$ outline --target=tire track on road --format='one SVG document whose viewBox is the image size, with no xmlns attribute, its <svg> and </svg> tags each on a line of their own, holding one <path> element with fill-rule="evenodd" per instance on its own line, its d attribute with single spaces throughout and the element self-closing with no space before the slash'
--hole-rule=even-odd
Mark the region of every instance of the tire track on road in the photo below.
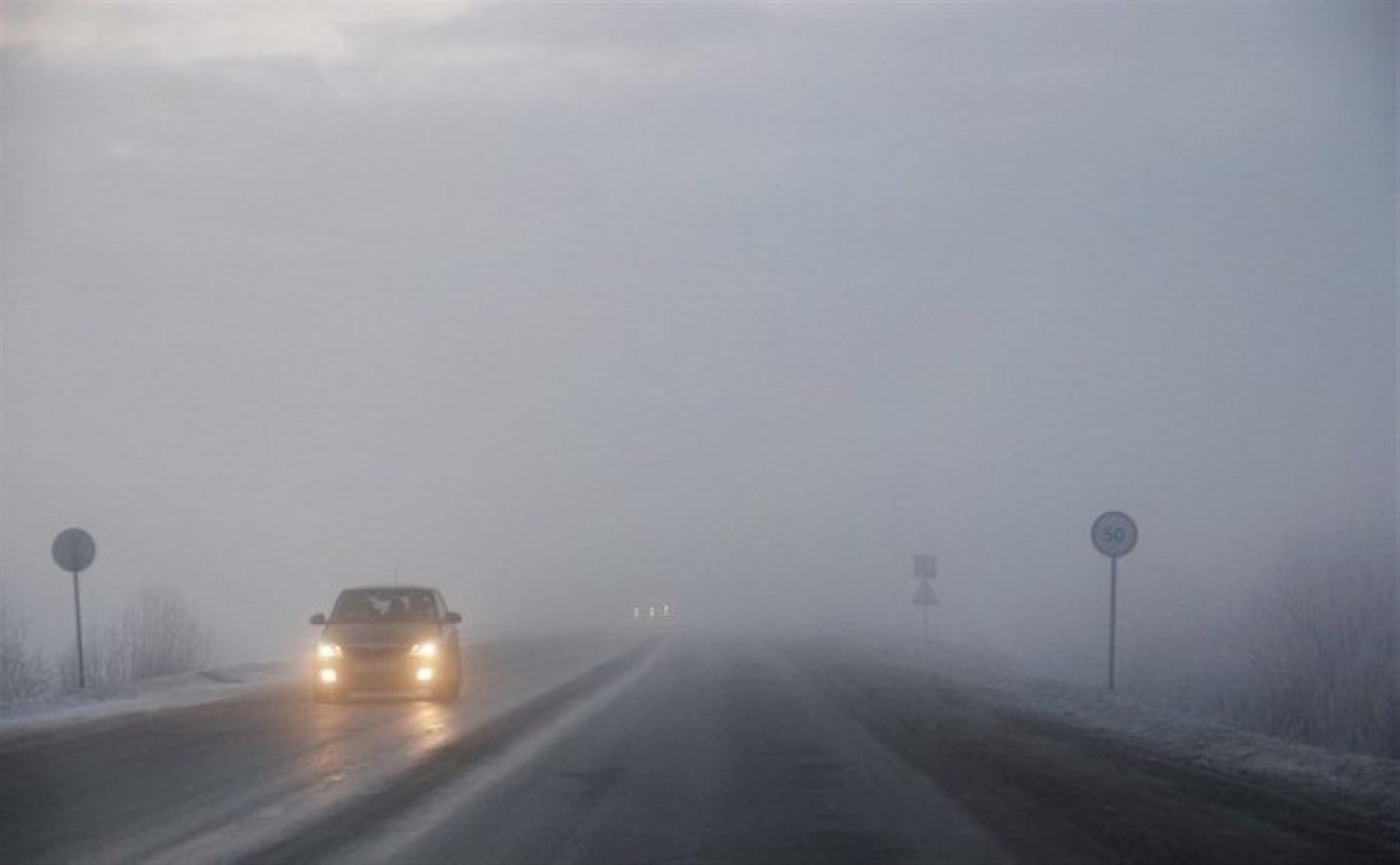
<svg viewBox="0 0 1400 865">
<path fill-rule="evenodd" d="M 379 786 L 311 822 L 287 827 L 277 837 L 256 845 L 253 850 L 235 856 L 236 861 L 254 863 L 301 863 L 332 858 L 345 846 L 361 843 L 378 829 L 405 814 L 431 794 L 456 781 L 482 763 L 499 756 L 566 713 L 574 705 L 625 676 L 659 649 L 663 641 L 656 637 L 622 655 L 599 664 L 579 676 L 490 719 L 428 753 L 417 764 L 397 774 Z M 200 851 L 197 847 L 178 850 L 173 861 L 206 861 L 198 855 L 217 851 Z"/>
</svg>

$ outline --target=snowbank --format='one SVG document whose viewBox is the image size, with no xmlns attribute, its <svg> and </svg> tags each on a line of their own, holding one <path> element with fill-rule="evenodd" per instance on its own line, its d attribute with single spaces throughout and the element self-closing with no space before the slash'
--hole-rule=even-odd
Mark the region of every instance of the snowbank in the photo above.
<svg viewBox="0 0 1400 865">
<path fill-rule="evenodd" d="M 240 664 L 214 669 L 155 678 L 117 687 L 99 687 L 40 697 L 0 706 L 0 741 L 78 723 L 127 715 L 152 713 L 227 699 L 272 686 L 288 684 L 293 678 L 292 665 L 282 662 Z"/>
<path fill-rule="evenodd" d="M 1340 753 L 1278 739 L 1172 712 L 1105 689 L 1019 675 L 1004 661 L 957 645 L 905 639 L 859 640 L 856 648 L 884 663 L 932 674 L 955 686 L 982 710 L 995 715 L 1042 721 L 1090 733 L 1108 743 L 1205 772 L 1255 780 L 1272 788 L 1304 789 L 1320 793 L 1365 812 L 1371 818 L 1400 823 L 1400 761 L 1356 754 Z"/>
</svg>

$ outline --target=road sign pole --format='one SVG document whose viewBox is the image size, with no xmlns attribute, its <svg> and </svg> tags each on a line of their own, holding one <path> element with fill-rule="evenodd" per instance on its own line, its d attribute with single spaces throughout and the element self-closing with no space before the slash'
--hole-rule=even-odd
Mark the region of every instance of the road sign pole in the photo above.
<svg viewBox="0 0 1400 865">
<path fill-rule="evenodd" d="M 1096 549 L 1111 560 L 1109 651 L 1108 664 L 1108 688 L 1111 692 L 1115 686 L 1117 562 L 1120 557 L 1126 555 L 1136 547 L 1138 531 L 1135 521 L 1126 514 L 1115 510 L 1100 515 L 1091 526 L 1091 539 Z"/>
<path fill-rule="evenodd" d="M 930 630 L 930 616 L 929 607 L 938 603 L 931 584 L 936 575 L 936 558 L 930 555 L 915 556 L 915 571 L 914 575 L 920 582 L 912 603 L 921 608 L 922 633 L 925 644 L 931 645 Z"/>
<path fill-rule="evenodd" d="M 53 541 L 52 554 L 54 560 L 61 570 L 72 574 L 77 636 L 77 654 L 80 689 L 85 688 L 85 667 L 83 655 L 81 610 L 79 584 L 79 574 L 90 566 L 95 559 L 96 547 L 94 540 L 87 532 L 79 528 L 70 528 L 59 533 Z"/>
<path fill-rule="evenodd" d="M 1116 633 L 1116 600 L 1117 566 L 1118 557 L 1114 556 L 1111 560 L 1110 622 L 1108 681 L 1108 687 L 1111 692 L 1115 687 Z"/>
<path fill-rule="evenodd" d="M 85 669 L 83 652 L 82 625 L 79 586 L 79 571 L 73 571 L 73 580 L 77 637 L 77 653 L 80 690 L 85 688 Z"/>
</svg>

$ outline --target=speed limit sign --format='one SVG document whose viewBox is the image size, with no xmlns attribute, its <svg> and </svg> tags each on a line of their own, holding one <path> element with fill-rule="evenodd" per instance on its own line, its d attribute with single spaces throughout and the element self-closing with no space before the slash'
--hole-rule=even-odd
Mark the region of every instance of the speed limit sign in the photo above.
<svg viewBox="0 0 1400 865">
<path fill-rule="evenodd" d="M 1111 511 L 1103 514 L 1096 519 L 1091 530 L 1092 541 L 1097 550 L 1104 555 L 1115 559 L 1130 553 L 1137 543 L 1138 533 L 1136 524 L 1132 518 L 1121 512 Z"/>
</svg>

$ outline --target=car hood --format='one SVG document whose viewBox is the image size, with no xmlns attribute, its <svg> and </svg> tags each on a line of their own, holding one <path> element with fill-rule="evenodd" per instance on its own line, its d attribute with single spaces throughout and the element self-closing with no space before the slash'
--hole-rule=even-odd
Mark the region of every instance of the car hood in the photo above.
<svg viewBox="0 0 1400 865">
<path fill-rule="evenodd" d="M 400 622 L 398 623 L 333 623 L 326 626 L 323 632 L 323 639 L 342 645 L 409 645 L 439 636 L 438 626 L 434 623 L 412 622 Z"/>
</svg>

